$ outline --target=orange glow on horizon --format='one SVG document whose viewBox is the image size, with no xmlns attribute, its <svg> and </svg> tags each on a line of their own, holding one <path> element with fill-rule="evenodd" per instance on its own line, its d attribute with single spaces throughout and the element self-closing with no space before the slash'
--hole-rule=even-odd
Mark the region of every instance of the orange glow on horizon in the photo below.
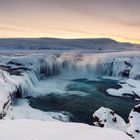
<svg viewBox="0 0 140 140">
<path fill-rule="evenodd" d="M 65 35 L 59 35 L 61 34 L 57 35 L 53 35 L 42 34 L 38 35 L 20 35 L 22 36 L 18 35 L 12 35 L 6 36 L 8 35 L 2 36 L 0 36 L 0 38 L 53 38 L 68 39 L 83 39 L 94 38 L 92 39 L 97 38 L 109 38 L 119 42 L 125 42 L 137 44 L 140 44 L 140 40 L 136 39 L 130 39 L 118 37 L 111 36 L 107 36 L 99 35 L 94 36 L 90 35 L 92 36 L 87 35 L 89 36 L 83 35 L 76 36 L 72 35 L 67 36 Z"/>
<path fill-rule="evenodd" d="M 34 38 L 47 37 L 71 39 L 80 38 L 111 38 L 117 41 L 122 42 L 127 42 L 140 44 L 140 21 L 139 15 L 140 11 L 139 4 L 140 6 L 140 1 L 136 1 L 128 0 L 127 3 L 125 1 L 109 0 L 87 0 L 89 1 L 83 0 L 5 0 L 0 2 L 0 38 Z"/>
</svg>

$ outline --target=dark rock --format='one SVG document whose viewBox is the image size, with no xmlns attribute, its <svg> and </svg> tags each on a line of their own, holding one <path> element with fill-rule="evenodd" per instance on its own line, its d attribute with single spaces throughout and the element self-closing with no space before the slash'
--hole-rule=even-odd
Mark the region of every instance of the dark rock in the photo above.
<svg viewBox="0 0 140 140">
<path fill-rule="evenodd" d="M 135 106 L 133 110 L 135 112 L 136 112 L 140 113 L 140 106 Z"/>
<path fill-rule="evenodd" d="M 1 120 L 4 116 L 5 118 L 6 112 L 2 111 L 1 113 L 0 111 L 0 118 Z"/>
<path fill-rule="evenodd" d="M 129 77 L 130 71 L 131 70 L 127 69 L 123 71 L 121 75 L 124 77 Z"/>
<path fill-rule="evenodd" d="M 104 127 L 104 124 L 99 123 L 99 127 Z"/>
<path fill-rule="evenodd" d="M 135 137 L 133 135 L 126 132 L 127 135 L 134 139 Z"/>
<path fill-rule="evenodd" d="M 140 97 L 132 91 L 133 92 L 133 96 L 132 94 L 127 93 L 121 94 L 124 96 L 134 99 L 140 99 Z"/>
<path fill-rule="evenodd" d="M 5 104 L 4 102 L 3 109 L 4 111 L 8 105 L 9 104 L 11 100 L 9 99 Z"/>
<path fill-rule="evenodd" d="M 117 122 L 117 118 L 116 117 L 111 120 L 116 123 Z"/>
<path fill-rule="evenodd" d="M 109 113 L 114 116 L 116 114 L 112 111 Z"/>
<path fill-rule="evenodd" d="M 104 124 L 100 123 L 103 121 L 98 119 L 100 118 L 96 117 L 98 116 L 93 116 L 93 123 L 96 122 L 97 122 L 98 125 L 96 126 L 103 127 L 104 127 Z M 106 121 L 106 120 L 105 119 L 105 121 Z"/>
<path fill-rule="evenodd" d="M 10 61 L 6 64 L 12 64 L 13 65 L 19 66 L 23 65 L 13 60 Z"/>
<path fill-rule="evenodd" d="M 130 66 L 128 67 L 132 67 L 131 63 L 130 63 L 126 61 L 124 61 L 125 65 Z"/>
<path fill-rule="evenodd" d="M 140 130 L 135 130 L 136 133 L 140 133 Z"/>
<path fill-rule="evenodd" d="M 93 119 L 94 122 L 99 122 L 99 118 L 96 116 L 94 116 Z"/>
<path fill-rule="evenodd" d="M 104 121 L 105 122 L 107 122 L 106 118 Z"/>
<path fill-rule="evenodd" d="M 135 79 L 138 80 L 140 80 L 140 75 L 136 75 Z"/>
</svg>

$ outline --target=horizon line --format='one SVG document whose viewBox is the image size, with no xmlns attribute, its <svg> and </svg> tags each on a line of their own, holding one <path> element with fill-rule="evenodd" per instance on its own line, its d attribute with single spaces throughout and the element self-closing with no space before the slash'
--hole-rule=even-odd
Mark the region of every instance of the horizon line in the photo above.
<svg viewBox="0 0 140 140">
<path fill-rule="evenodd" d="M 26 36 L 28 37 L 0 37 L 0 39 L 44 39 L 42 38 L 47 39 L 56 39 L 71 40 L 77 40 L 92 39 L 108 39 L 113 40 L 120 43 L 126 43 L 140 45 L 140 41 L 127 41 L 126 39 L 122 39 L 122 41 L 119 39 L 115 39 L 111 37 L 54 37 L 48 36 L 44 37 L 46 36 L 42 37 L 44 36 L 40 37 L 30 37 Z"/>
</svg>

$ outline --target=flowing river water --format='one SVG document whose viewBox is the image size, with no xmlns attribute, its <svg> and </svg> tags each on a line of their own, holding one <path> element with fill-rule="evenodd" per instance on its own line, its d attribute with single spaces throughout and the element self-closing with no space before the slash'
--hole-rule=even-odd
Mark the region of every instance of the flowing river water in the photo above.
<svg viewBox="0 0 140 140">
<path fill-rule="evenodd" d="M 113 110 L 119 115 L 124 118 L 127 123 L 128 121 L 128 116 L 131 110 L 134 106 L 135 105 L 139 103 L 139 102 L 134 100 L 130 98 L 116 97 L 110 96 L 106 93 L 106 89 L 110 88 L 114 88 L 116 89 L 120 88 L 120 84 L 119 86 L 117 80 L 105 79 L 101 77 L 97 77 L 99 78 L 95 80 L 89 80 L 85 78 L 75 79 L 60 79 L 56 82 L 56 78 L 49 80 L 51 81 L 50 86 L 51 84 L 51 88 L 48 83 L 50 82 L 46 83 L 46 88 L 50 88 L 50 90 L 44 95 L 32 98 L 30 98 L 30 105 L 34 108 L 39 109 L 43 111 L 49 111 L 58 112 L 65 111 L 70 113 L 71 115 L 71 121 L 74 122 L 79 122 L 83 123 L 92 124 L 92 114 L 98 109 L 102 106 L 109 108 Z M 64 88 L 60 88 L 61 86 L 59 85 L 64 84 L 65 86 Z M 53 86 L 55 87 L 53 90 Z"/>
</svg>

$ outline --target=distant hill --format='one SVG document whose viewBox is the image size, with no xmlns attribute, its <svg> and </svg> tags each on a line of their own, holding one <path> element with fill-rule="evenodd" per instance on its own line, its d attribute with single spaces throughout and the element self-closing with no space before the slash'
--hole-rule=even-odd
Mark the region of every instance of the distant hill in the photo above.
<svg viewBox="0 0 140 140">
<path fill-rule="evenodd" d="M 0 50 L 129 50 L 138 49 L 140 45 L 138 45 L 127 43 L 121 43 L 114 40 L 108 38 L 90 39 L 67 39 L 49 38 L 10 38 L 6 39 L 0 39 Z"/>
</svg>

